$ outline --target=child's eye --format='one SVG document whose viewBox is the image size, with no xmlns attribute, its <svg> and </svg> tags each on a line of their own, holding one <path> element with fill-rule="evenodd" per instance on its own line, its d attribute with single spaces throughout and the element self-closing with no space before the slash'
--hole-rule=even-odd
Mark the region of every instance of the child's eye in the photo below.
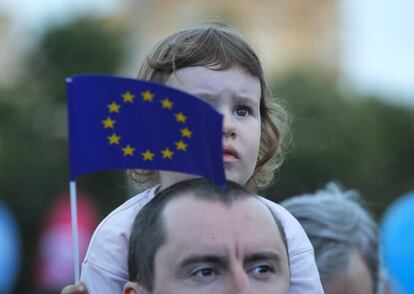
<svg viewBox="0 0 414 294">
<path fill-rule="evenodd" d="M 233 114 L 237 116 L 244 117 L 246 117 L 252 114 L 252 111 L 250 107 L 246 105 L 238 105 L 234 107 Z"/>
</svg>

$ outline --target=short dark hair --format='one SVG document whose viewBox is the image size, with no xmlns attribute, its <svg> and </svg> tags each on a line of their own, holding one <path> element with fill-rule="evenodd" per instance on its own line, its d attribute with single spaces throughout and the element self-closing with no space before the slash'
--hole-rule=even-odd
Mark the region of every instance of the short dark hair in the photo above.
<svg viewBox="0 0 414 294">
<path fill-rule="evenodd" d="M 225 188 L 222 189 L 207 179 L 199 178 L 180 182 L 171 186 L 157 194 L 154 198 L 143 207 L 137 215 L 131 229 L 131 233 L 129 241 L 128 260 L 129 281 L 136 281 L 148 290 L 152 292 L 154 281 L 154 262 L 156 253 L 161 246 L 166 242 L 166 233 L 162 214 L 165 207 L 172 199 L 178 198 L 189 193 L 195 198 L 213 202 L 220 202 L 229 207 L 235 201 L 257 196 L 253 194 L 241 186 L 233 182 L 227 181 Z M 284 243 L 287 252 L 288 252 L 285 234 L 281 223 L 271 211 L 273 217 L 278 227 Z"/>
</svg>

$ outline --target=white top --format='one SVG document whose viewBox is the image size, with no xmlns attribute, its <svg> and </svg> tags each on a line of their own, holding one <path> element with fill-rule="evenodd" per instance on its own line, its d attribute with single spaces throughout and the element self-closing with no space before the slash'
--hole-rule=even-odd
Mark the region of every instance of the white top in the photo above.
<svg viewBox="0 0 414 294">
<path fill-rule="evenodd" d="M 130 231 L 131 227 L 138 212 L 143 206 L 153 198 L 156 187 L 145 191 L 130 199 L 109 214 L 99 225 L 92 236 L 86 256 L 82 264 L 81 279 L 85 284 L 90 294 L 115 293 L 122 293 L 123 287 L 128 279 L 128 268 L 127 264 L 128 246 Z M 315 261 L 313 248 L 303 229 L 299 223 L 289 212 L 279 205 L 266 199 L 262 198 L 265 203 L 271 208 L 280 220 L 286 233 L 289 255 L 290 270 L 291 274 L 290 279 L 290 294 L 314 294 L 324 293 L 322 287 Z"/>
</svg>

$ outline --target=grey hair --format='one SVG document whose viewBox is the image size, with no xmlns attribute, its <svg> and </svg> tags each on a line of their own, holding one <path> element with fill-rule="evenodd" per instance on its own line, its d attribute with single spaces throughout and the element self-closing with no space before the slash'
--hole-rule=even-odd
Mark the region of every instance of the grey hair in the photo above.
<svg viewBox="0 0 414 294">
<path fill-rule="evenodd" d="M 374 289 L 374 293 L 377 293 L 380 263 L 379 259 L 378 238 L 378 229 L 376 223 L 367 210 L 359 194 L 356 190 L 343 190 L 336 184 L 332 182 L 327 184 L 325 188 L 320 190 L 313 194 L 306 194 L 294 197 L 284 201 L 281 203 L 301 224 L 308 236 L 314 248 L 316 261 L 317 265 L 322 281 L 333 277 L 342 272 L 347 270 L 354 252 L 357 251 L 363 258 L 370 272 L 373 281 Z"/>
</svg>

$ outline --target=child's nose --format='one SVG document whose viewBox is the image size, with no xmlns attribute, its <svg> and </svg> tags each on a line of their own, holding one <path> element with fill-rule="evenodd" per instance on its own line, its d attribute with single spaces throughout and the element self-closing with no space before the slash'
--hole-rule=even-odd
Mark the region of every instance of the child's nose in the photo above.
<svg viewBox="0 0 414 294">
<path fill-rule="evenodd" d="M 223 116 L 224 116 L 223 121 L 223 133 L 224 137 L 229 138 L 233 138 L 233 139 L 237 137 L 236 128 L 235 124 L 234 119 L 231 113 L 224 113 Z"/>
</svg>

